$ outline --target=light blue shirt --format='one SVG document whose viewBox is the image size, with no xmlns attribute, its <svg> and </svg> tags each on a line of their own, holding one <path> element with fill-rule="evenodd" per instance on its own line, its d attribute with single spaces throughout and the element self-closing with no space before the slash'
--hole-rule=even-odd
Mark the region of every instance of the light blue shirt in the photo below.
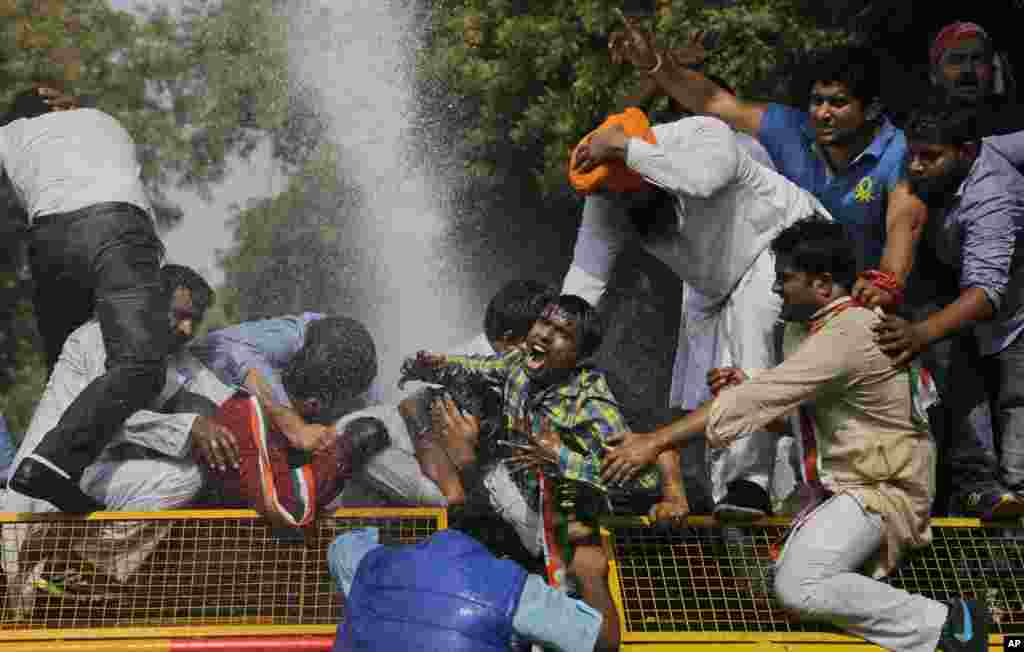
<svg viewBox="0 0 1024 652">
<path fill-rule="evenodd" d="M 275 401 L 283 405 L 290 405 L 290 400 L 281 380 L 281 375 L 294 355 L 302 348 L 309 324 L 326 317 L 322 313 L 306 312 L 301 314 L 245 322 L 214 331 L 190 345 L 190 351 L 225 384 L 237 387 L 242 385 L 248 372 L 254 369 L 261 372 L 271 386 Z M 376 380 L 367 392 L 366 401 L 373 403 L 379 402 L 382 390 Z"/>
<path fill-rule="evenodd" d="M 592 652 L 600 631 L 602 614 L 583 602 L 547 585 L 541 577 L 532 574 L 527 577 L 513 621 L 513 628 L 518 636 L 528 640 L 551 646 L 563 652 Z M 347 596 L 351 588 L 358 565 L 366 554 L 380 545 L 378 528 L 369 527 L 348 532 L 339 536 L 330 546 L 328 553 L 328 561 L 330 572 L 338 587 Z"/>
<path fill-rule="evenodd" d="M 757 138 L 769 153 L 779 173 L 815 196 L 831 214 L 833 219 L 847 227 L 858 246 L 857 255 L 858 264 L 864 269 L 877 268 L 883 252 L 886 238 L 886 215 L 889 193 L 902 179 L 907 146 L 904 134 L 887 119 L 882 120 L 878 133 L 866 149 L 853 160 L 847 169 L 836 175 L 818 148 L 808 113 L 788 106 L 770 103 L 763 117 Z"/>
<path fill-rule="evenodd" d="M 16 453 L 16 448 L 14 444 L 13 437 L 9 431 L 4 417 L 0 413 L 0 480 L 6 482 L 9 476 Z"/>
<path fill-rule="evenodd" d="M 954 203 L 948 211 L 926 227 L 925 241 L 931 246 L 940 260 L 960 271 L 960 291 L 978 287 L 985 292 L 995 312 L 993 319 L 975 324 L 974 331 L 982 356 L 1000 352 L 1016 339 L 1024 329 L 1024 231 L 1024 174 L 1020 171 L 1024 164 L 1024 131 L 983 139 L 981 150 L 969 174 L 956 194 Z"/>
</svg>

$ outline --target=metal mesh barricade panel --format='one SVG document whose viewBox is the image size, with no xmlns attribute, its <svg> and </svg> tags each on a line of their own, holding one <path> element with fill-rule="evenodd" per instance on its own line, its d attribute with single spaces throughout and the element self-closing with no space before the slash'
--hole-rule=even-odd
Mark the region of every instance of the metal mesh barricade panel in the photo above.
<svg viewBox="0 0 1024 652">
<path fill-rule="evenodd" d="M 707 632 L 736 633 L 781 632 L 839 632 L 830 626 L 799 622 L 789 616 L 772 597 L 774 566 L 771 550 L 780 548 L 789 527 L 783 519 L 771 519 L 752 526 L 723 528 L 711 518 L 691 517 L 686 528 L 666 529 L 648 526 L 646 519 L 616 520 L 606 523 L 613 555 L 613 584 L 618 584 L 626 635 L 654 634 L 654 639 L 663 640 L 668 633 Z M 982 526 L 974 519 L 940 519 L 933 522 L 934 544 L 909 556 L 889 582 L 895 586 L 939 600 L 984 595 L 993 611 L 993 634 L 1024 633 L 1024 528 Z"/>
<path fill-rule="evenodd" d="M 343 511 L 318 520 L 307 532 L 277 532 L 251 511 L 175 512 L 129 515 L 106 513 L 85 518 L 44 518 L 28 515 L 8 515 L 2 520 L 4 551 L 3 587 L 0 602 L 0 637 L 19 631 L 45 629 L 126 628 L 241 625 L 337 625 L 341 612 L 341 600 L 328 572 L 326 548 L 341 532 L 368 526 L 378 527 L 383 543 L 414 543 L 447 526 L 443 509 L 368 509 Z M 20 553 L 12 554 L 20 541 Z"/>
</svg>

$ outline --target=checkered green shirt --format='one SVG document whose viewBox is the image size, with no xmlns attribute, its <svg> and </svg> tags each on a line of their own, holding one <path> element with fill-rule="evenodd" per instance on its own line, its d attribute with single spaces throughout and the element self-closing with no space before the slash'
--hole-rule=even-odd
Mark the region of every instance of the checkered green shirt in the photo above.
<svg viewBox="0 0 1024 652">
<path fill-rule="evenodd" d="M 481 356 L 447 356 L 448 364 L 478 375 L 487 383 L 502 386 L 503 421 L 510 439 L 525 443 L 527 435 L 540 435 L 545 418 L 550 428 L 560 433 L 562 444 L 559 454 L 559 474 L 565 478 L 586 483 L 605 492 L 606 488 L 600 478 L 602 460 L 611 447 L 607 442 L 611 434 L 629 430 L 602 371 L 587 367 L 579 367 L 565 383 L 540 389 L 532 388 L 527 372 L 525 353 L 514 351 L 503 355 Z M 660 474 L 653 466 L 632 483 L 632 487 L 653 490 L 659 486 Z M 536 479 L 528 473 L 527 489 L 536 488 Z M 527 423 L 530 433 L 523 433 L 515 426 L 519 423 Z"/>
</svg>

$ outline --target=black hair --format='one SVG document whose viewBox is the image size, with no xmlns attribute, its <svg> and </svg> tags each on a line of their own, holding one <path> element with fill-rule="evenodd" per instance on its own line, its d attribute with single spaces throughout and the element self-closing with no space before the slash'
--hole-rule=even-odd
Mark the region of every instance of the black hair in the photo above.
<svg viewBox="0 0 1024 652">
<path fill-rule="evenodd" d="M 302 348 L 292 357 L 282 375 L 282 382 L 287 393 L 296 400 L 317 399 L 322 407 L 317 421 L 330 422 L 341 416 L 338 412 L 355 397 L 367 391 L 378 372 L 377 354 L 373 339 L 366 327 L 359 321 L 345 317 L 326 317 L 309 323 Z"/>
<path fill-rule="evenodd" d="M 548 304 L 555 304 L 575 319 L 577 326 L 577 359 L 582 360 L 591 356 L 597 351 L 603 341 L 604 333 L 604 325 L 598 310 L 584 299 L 576 295 L 566 294 L 555 298 Z"/>
<path fill-rule="evenodd" d="M 551 287 L 534 280 L 515 280 L 507 283 L 496 293 L 487 306 L 484 319 L 484 331 L 489 340 L 494 341 L 503 336 L 525 337 L 543 309 L 557 294 Z"/>
<path fill-rule="evenodd" d="M 805 97 L 809 96 L 812 88 L 816 83 L 841 83 L 845 85 L 852 96 L 860 101 L 865 108 L 881 97 L 881 67 L 880 60 L 870 48 L 863 46 L 844 46 L 819 53 L 808 66 L 804 80 Z"/>
<path fill-rule="evenodd" d="M 906 139 L 913 142 L 942 145 L 960 145 L 978 140 L 980 135 L 978 111 L 976 107 L 956 102 L 939 94 L 934 94 L 912 112 L 904 127 Z"/>
<path fill-rule="evenodd" d="M 179 288 L 188 289 L 191 293 L 193 308 L 198 315 L 203 315 L 215 302 L 215 292 L 205 279 L 190 267 L 174 264 L 165 264 L 160 270 L 160 275 L 163 291 L 169 298 L 173 297 L 175 291 Z"/>
<path fill-rule="evenodd" d="M 45 97 L 40 94 L 38 88 L 34 87 L 20 92 L 15 96 L 8 111 L 0 121 L 0 126 L 6 125 L 18 119 L 35 117 L 49 113 L 51 111 L 51 107 L 47 102 Z"/>
<path fill-rule="evenodd" d="M 777 256 L 785 257 L 795 271 L 817 274 L 830 273 L 835 282 L 849 290 L 852 289 L 857 273 L 857 265 L 854 245 L 846 228 L 840 223 L 831 221 L 818 214 L 798 221 L 781 231 L 772 241 L 770 245 L 772 252 Z"/>
</svg>

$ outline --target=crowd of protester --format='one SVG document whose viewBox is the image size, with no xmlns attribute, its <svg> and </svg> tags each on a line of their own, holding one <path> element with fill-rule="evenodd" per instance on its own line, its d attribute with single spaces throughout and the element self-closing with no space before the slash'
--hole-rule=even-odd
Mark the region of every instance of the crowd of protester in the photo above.
<svg viewBox="0 0 1024 652">
<path fill-rule="evenodd" d="M 1017 130 L 1012 70 L 982 27 L 956 22 L 936 35 L 929 54 L 933 89 L 901 128 L 887 118 L 877 57 L 865 47 L 835 48 L 812 65 L 804 108 L 747 101 L 700 71 L 700 42 L 686 52 L 664 50 L 634 19 L 623 17 L 625 28 L 608 39 L 612 59 L 637 68 L 642 90 L 574 150 L 568 180 L 586 197 L 573 257 L 560 289 L 527 279 L 508 283 L 489 301 L 481 335 L 457 350 L 408 352 L 400 383 L 419 383 L 396 405 L 378 400 L 376 343 L 364 324 L 347 316 L 308 313 L 247 322 L 195 337 L 215 295 L 209 284 L 190 268 L 162 263 L 162 254 L 131 138 L 114 118 L 44 85 L 19 94 L 0 128 L 0 162 L 30 218 L 36 314 L 49 361 L 50 379 L 11 464 L 0 512 L 163 510 L 197 505 L 254 508 L 283 532 L 343 506 L 446 506 L 454 518 L 484 512 L 513 531 L 533 574 L 456 530 L 439 534 L 414 547 L 380 547 L 373 529 L 343 535 L 330 547 L 330 571 L 347 599 L 337 649 L 413 649 L 503 649 L 533 641 L 564 650 L 617 649 L 619 634 L 597 522 L 610 511 L 645 513 L 665 527 L 681 527 L 690 511 L 679 452 L 690 440 L 705 439 L 714 515 L 724 523 L 749 521 L 796 502 L 795 524 L 778 558 L 773 590 L 782 605 L 802 618 L 829 622 L 890 650 L 985 650 L 988 610 L 983 597 L 941 603 L 880 582 L 910 550 L 930 544 L 932 515 L 949 513 L 996 521 L 1024 515 L 1024 273 L 1016 245 L 1024 227 L 1024 131 Z M 685 291 L 670 394 L 675 418 L 650 433 L 634 432 L 604 373 L 591 362 L 606 331 L 599 307 L 618 253 L 636 241 L 676 273 Z M 75 577 L 23 559 L 26 542 L 46 535 L 46 523 L 2 530 L 9 607 L 29 614 L 37 590 L 75 592 Z M 115 583 L 127 583 L 168 532 L 156 526 L 129 538 L 99 529 L 74 544 L 74 554 Z M 776 449 L 786 442 L 797 450 L 797 486 L 780 485 Z M 651 126 L 643 104 L 660 94 L 669 97 L 680 119 Z"/>
</svg>

